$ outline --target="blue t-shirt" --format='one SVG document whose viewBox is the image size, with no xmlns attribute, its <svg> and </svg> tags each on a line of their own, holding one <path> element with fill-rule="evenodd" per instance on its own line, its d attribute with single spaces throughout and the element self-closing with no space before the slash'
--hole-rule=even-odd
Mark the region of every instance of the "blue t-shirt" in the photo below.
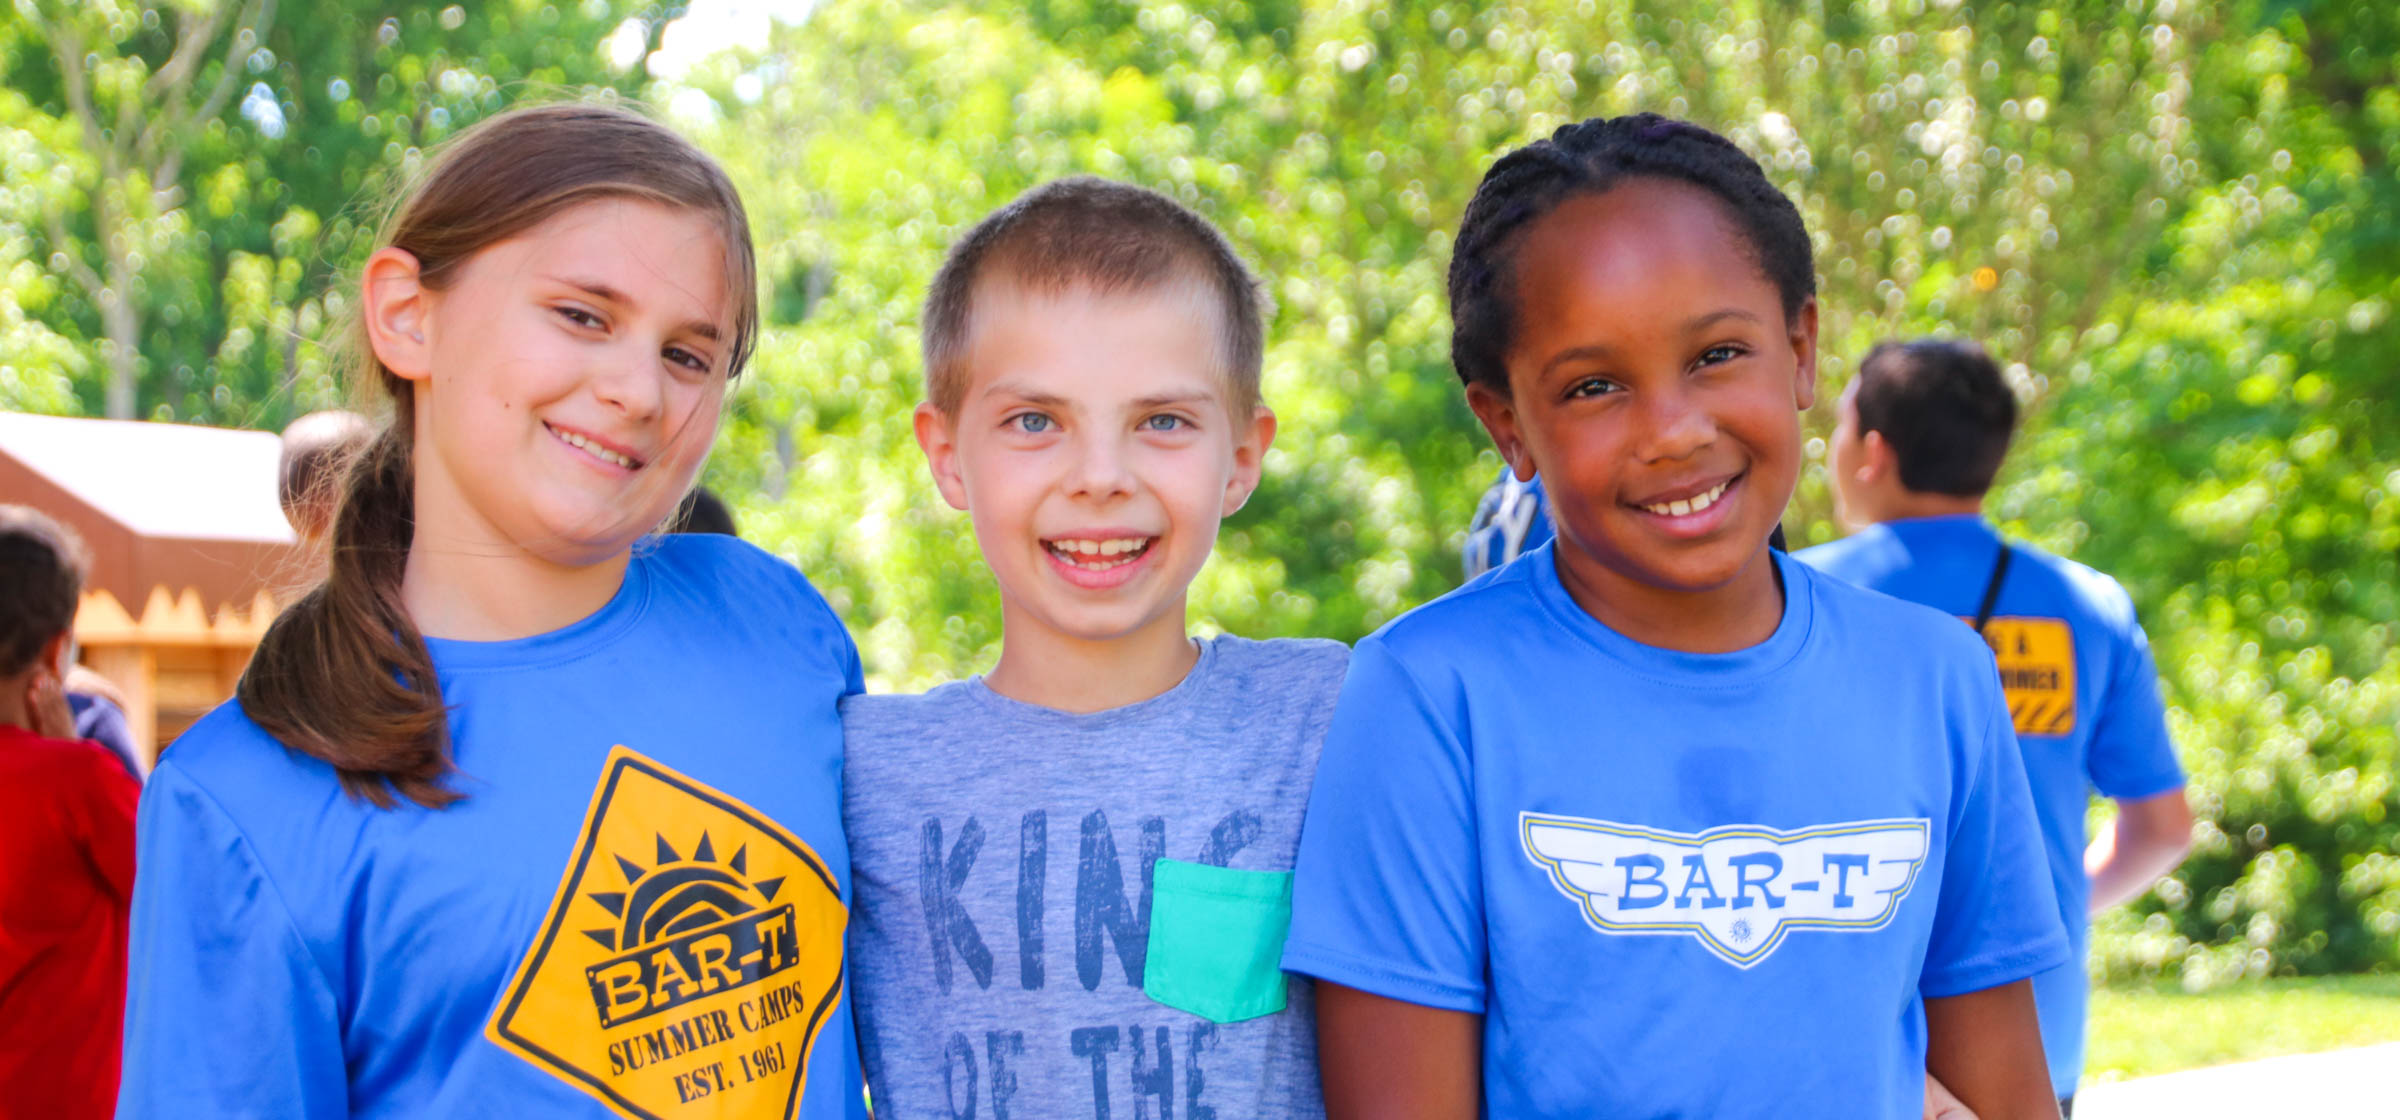
<svg viewBox="0 0 2400 1120">
<path fill-rule="evenodd" d="M 2055 1087 L 2062 1096 L 2074 1093 L 2083 1057 L 2088 981 L 2083 962 L 2088 935 L 2089 882 L 2084 869 L 2085 817 L 2093 789 L 2111 798 L 2140 799 L 2175 790 L 2185 783 L 2166 725 L 2152 656 L 2129 597 L 2114 579 L 2084 566 L 2017 543 L 1985 634 L 1998 658 L 2056 890 L 2077 956 L 2069 965 L 2035 977 L 2035 989 Z M 1806 563 L 1839 578 L 1971 620 L 1982 601 L 2002 540 L 1981 516 L 1966 514 L 1889 522 L 1797 554 Z"/>
<path fill-rule="evenodd" d="M 199 1116 L 831 1118 L 862 1115 L 850 1012 L 841 995 L 849 858 L 840 827 L 838 698 L 862 687 L 855 646 L 817 592 L 790 566 L 730 537 L 674 536 L 638 545 L 620 590 L 598 613 L 556 632 L 507 642 L 432 641 L 463 800 L 445 809 L 380 809 L 344 794 L 328 764 L 283 748 L 228 702 L 163 753 L 141 802 L 121 1117 Z"/>
<path fill-rule="evenodd" d="M 1971 634 L 1934 612 L 1830 580 L 1778 554 L 1786 601 L 1778 627 L 1764 643 L 1728 654 L 1690 654 L 1640 645 L 1600 624 L 1568 597 L 1547 546 L 1391 624 L 1358 645 L 1330 731 L 1302 839 L 1286 968 L 1389 998 L 1483 1015 L 1485 1114 L 1510 1117 L 1918 1117 L 1927 1026 L 1921 1001 L 2010 983 L 2067 960 L 2067 947 L 1991 661 Z"/>
<path fill-rule="evenodd" d="M 125 713 L 115 703 L 102 696 L 69 692 L 67 698 L 74 721 L 74 737 L 100 743 L 137 782 L 143 778 Z"/>
</svg>

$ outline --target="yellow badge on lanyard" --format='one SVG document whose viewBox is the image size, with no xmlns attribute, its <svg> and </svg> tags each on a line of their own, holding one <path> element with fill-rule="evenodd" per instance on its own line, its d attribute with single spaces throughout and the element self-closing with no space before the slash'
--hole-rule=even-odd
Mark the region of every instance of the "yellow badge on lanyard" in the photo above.
<svg viewBox="0 0 2400 1120">
<path fill-rule="evenodd" d="M 609 755 L 555 900 L 485 1033 L 493 1042 L 601 1099 L 625 1117 L 660 1120 L 708 1117 L 794 1117 L 805 1094 L 808 1055 L 840 992 L 846 912 L 834 877 L 808 845 L 752 807 L 620 745 Z"/>
<path fill-rule="evenodd" d="M 2073 733 L 2076 723 L 2076 672 L 2072 631 L 2061 619 L 2003 616 L 1990 618 L 1983 635 L 1995 654 L 2015 730 L 2019 736 L 2063 736 Z"/>
</svg>

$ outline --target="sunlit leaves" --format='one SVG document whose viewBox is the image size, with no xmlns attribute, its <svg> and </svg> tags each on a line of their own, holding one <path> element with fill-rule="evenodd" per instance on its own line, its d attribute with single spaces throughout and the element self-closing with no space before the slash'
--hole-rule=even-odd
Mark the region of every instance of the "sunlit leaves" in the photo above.
<svg viewBox="0 0 2400 1120">
<path fill-rule="evenodd" d="M 106 175 L 66 106 L 57 64 L 16 5 L 0 28 L 0 407 L 94 411 L 108 364 L 100 311 L 70 274 L 108 239 L 140 259 L 142 412 L 263 425 L 332 400 L 342 277 L 374 231 L 378 185 L 443 137 L 516 99 L 591 88 L 641 93 L 722 157 L 742 184 L 759 238 L 767 330 L 728 415 L 710 472 L 756 540 L 804 565 L 856 629 L 877 686 L 913 687 L 989 667 L 998 614 L 964 518 L 936 499 L 913 442 L 917 305 L 946 245 L 981 215 L 1038 181 L 1085 172 L 1136 180 L 1185 199 L 1224 227 L 1276 297 L 1264 388 L 1283 425 L 1262 489 L 1233 520 L 1193 596 L 1199 627 L 1354 638 L 1456 581 L 1456 537 L 1495 467 L 1448 368 L 1444 272 L 1458 215 L 1494 154 L 1587 115 L 1650 110 L 1694 117 L 1735 137 L 1800 204 L 1818 244 L 1826 386 L 1837 390 L 1867 346 L 1885 337 L 1956 333 L 1986 342 L 2028 400 L 2028 422 L 1992 507 L 2009 529 L 2122 578 L 2151 631 L 2202 815 L 2199 854 L 2156 898 L 2106 920 L 2105 967 L 2181 969 L 2197 983 L 2247 971 L 2400 965 L 2400 809 L 2394 728 L 2400 725 L 2400 340 L 2400 7 L 2340 0 L 2101 0 L 1688 5 L 1639 0 L 1259 0 L 820 3 L 806 18 L 642 88 L 641 60 L 674 7 L 612 2 L 284 4 L 272 33 L 238 62 L 244 90 L 263 82 L 283 133 L 233 103 L 199 128 L 172 183 Z M 79 7 L 110 113 L 168 58 L 168 5 L 116 0 Z M 1809 474 L 1788 520 L 1798 544 L 1834 534 L 1823 477 Z M 121 215 L 98 229 L 94 200 L 122 199 Z M 1809 431 L 1831 428 L 1828 392 Z"/>
</svg>

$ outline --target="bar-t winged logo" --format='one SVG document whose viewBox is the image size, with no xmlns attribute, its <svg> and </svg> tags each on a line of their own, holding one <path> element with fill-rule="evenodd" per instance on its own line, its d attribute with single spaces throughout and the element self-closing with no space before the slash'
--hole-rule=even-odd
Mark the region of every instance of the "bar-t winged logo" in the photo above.
<svg viewBox="0 0 2400 1120">
<path fill-rule="evenodd" d="M 1689 834 L 1609 821 L 1528 813 L 1520 814 L 1521 841 L 1528 858 L 1547 871 L 1558 891 L 1577 903 L 1592 928 L 1608 934 L 1690 935 L 1718 957 L 1745 970 L 1768 958 L 1794 930 L 1868 931 L 1887 925 L 1914 884 L 1928 852 L 1929 822 L 1923 818 L 1856 821 L 1788 831 L 1760 825 L 1729 825 Z"/>
</svg>

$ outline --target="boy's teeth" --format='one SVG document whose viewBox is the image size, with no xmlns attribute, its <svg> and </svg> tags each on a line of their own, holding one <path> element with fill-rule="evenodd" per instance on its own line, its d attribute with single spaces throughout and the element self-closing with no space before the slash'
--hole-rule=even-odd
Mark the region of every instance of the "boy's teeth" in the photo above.
<svg viewBox="0 0 2400 1120">
<path fill-rule="evenodd" d="M 1681 516 L 1702 511 L 1715 504 L 1729 486 L 1729 482 L 1719 484 L 1706 492 L 1688 499 L 1682 499 L 1664 503 L 1645 505 L 1641 507 L 1650 512 L 1666 516 Z"/>
<path fill-rule="evenodd" d="M 1105 540 L 1085 539 L 1058 539 L 1045 542 L 1052 552 L 1081 567 L 1103 568 L 1130 561 L 1133 554 L 1143 551 L 1149 543 L 1148 538 L 1114 538 Z"/>
</svg>

